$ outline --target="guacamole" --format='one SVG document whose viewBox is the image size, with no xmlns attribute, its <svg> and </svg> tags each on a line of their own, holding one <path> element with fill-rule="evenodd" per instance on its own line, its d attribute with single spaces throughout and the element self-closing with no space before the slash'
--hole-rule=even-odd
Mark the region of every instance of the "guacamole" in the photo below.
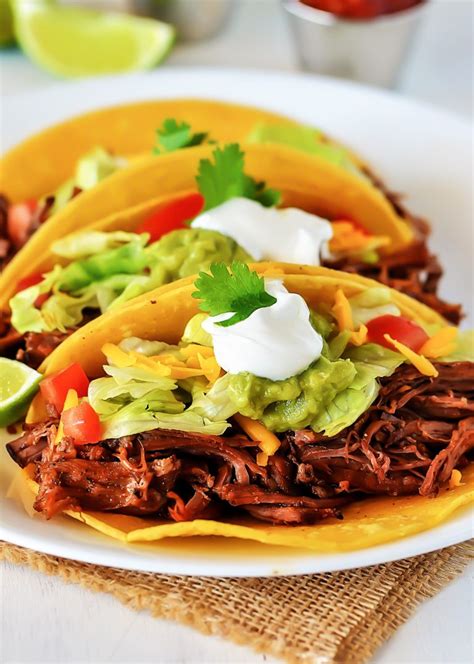
<svg viewBox="0 0 474 664">
<path fill-rule="evenodd" d="M 322 356 L 307 369 L 300 374 L 282 381 L 273 381 L 255 376 L 249 373 L 241 373 L 230 376 L 227 392 L 228 397 L 236 407 L 236 411 L 252 419 L 259 420 L 271 431 L 280 432 L 300 429 L 310 426 L 328 404 L 332 402 L 338 394 L 347 388 L 355 380 L 356 368 L 350 360 L 338 360 L 333 362 Z"/>
</svg>

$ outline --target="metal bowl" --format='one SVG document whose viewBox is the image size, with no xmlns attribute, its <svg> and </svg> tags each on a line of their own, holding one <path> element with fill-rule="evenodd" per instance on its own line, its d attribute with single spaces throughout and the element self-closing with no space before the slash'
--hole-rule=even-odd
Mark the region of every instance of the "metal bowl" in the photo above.
<svg viewBox="0 0 474 664">
<path fill-rule="evenodd" d="M 421 4 L 395 14 L 387 15 L 366 21 L 344 20 L 328 12 L 316 9 L 303 4 L 298 0 L 282 0 L 282 4 L 288 15 L 298 50 L 301 63 L 305 69 L 319 73 L 353 79 L 375 85 L 389 87 L 394 85 L 401 67 L 408 53 L 416 31 L 427 5 Z"/>
<path fill-rule="evenodd" d="M 233 0 L 132 0 L 133 10 L 140 14 L 150 16 L 172 24 L 176 27 L 179 38 L 185 40 L 197 40 L 211 37 L 221 29 L 230 15 L 233 5 Z"/>
</svg>

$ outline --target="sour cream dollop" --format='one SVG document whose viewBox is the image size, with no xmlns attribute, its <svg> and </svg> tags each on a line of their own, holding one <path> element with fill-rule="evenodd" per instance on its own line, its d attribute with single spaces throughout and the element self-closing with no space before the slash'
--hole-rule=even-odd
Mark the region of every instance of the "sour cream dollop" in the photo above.
<svg viewBox="0 0 474 664">
<path fill-rule="evenodd" d="M 320 256 L 328 251 L 327 243 L 334 236 L 330 222 L 317 216 L 295 208 L 278 209 L 264 207 L 258 202 L 243 198 L 234 198 L 198 216 L 192 223 L 192 227 L 216 231 L 233 239 L 257 261 L 270 260 L 311 265 L 320 265 Z"/>
<path fill-rule="evenodd" d="M 248 318 L 229 327 L 223 327 L 216 324 L 233 316 L 231 312 L 208 318 L 202 322 L 202 328 L 212 336 L 215 356 L 218 363 L 227 373 L 234 374 L 246 372 L 275 381 L 282 380 L 298 374 L 320 357 L 323 346 L 323 339 L 314 329 L 310 322 L 310 311 L 304 299 L 298 294 L 289 293 L 280 280 L 265 280 L 265 290 L 278 300 L 271 306 L 254 311 Z"/>
</svg>

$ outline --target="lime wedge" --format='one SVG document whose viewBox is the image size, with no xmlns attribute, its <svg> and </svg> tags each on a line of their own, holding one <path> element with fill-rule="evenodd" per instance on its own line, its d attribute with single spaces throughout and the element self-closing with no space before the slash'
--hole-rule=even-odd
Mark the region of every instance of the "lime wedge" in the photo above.
<svg viewBox="0 0 474 664">
<path fill-rule="evenodd" d="M 4 358 L 0 358 L 0 426 L 7 426 L 19 420 L 25 413 L 31 400 L 38 389 L 38 385 L 42 377 L 41 374 L 22 363 L 17 361 Z"/>
<path fill-rule="evenodd" d="M 23 50 L 40 66 L 54 74 L 66 77 L 74 77 L 107 74 L 151 68 L 158 64 L 168 53 L 174 41 L 175 31 L 173 27 L 160 21 L 123 14 L 97 11 L 68 6 L 57 6 L 47 0 L 13 0 L 16 36 Z"/>
<path fill-rule="evenodd" d="M 14 42 L 13 23 L 13 19 L 10 7 L 9 0 L 0 0 L 0 47 L 6 46 L 11 44 Z"/>
</svg>

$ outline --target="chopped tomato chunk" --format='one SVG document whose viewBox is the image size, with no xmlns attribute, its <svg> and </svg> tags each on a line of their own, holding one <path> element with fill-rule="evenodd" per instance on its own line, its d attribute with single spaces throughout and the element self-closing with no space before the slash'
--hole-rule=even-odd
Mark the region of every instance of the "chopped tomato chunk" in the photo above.
<svg viewBox="0 0 474 664">
<path fill-rule="evenodd" d="M 22 291 L 41 282 L 43 278 L 43 275 L 39 273 L 36 273 L 22 279 L 17 283 L 16 290 L 17 293 Z M 40 309 L 49 297 L 50 293 L 43 293 L 38 296 L 34 304 L 36 308 Z"/>
<path fill-rule="evenodd" d="M 67 410 L 63 411 L 61 418 L 64 429 L 64 435 L 73 438 L 76 445 L 89 444 L 97 443 L 101 438 L 101 423 L 98 415 L 86 401 L 80 404 Z"/>
<path fill-rule="evenodd" d="M 38 204 L 36 200 L 29 200 L 24 202 L 13 204 L 9 207 L 8 212 L 7 225 L 8 235 L 16 248 L 19 248 L 25 244 L 30 234 L 33 217 Z"/>
<path fill-rule="evenodd" d="M 426 332 L 417 324 L 403 317 L 387 314 L 373 319 L 367 323 L 368 337 L 369 341 L 383 346 L 394 351 L 393 345 L 384 337 L 388 335 L 397 341 L 403 344 L 417 353 L 423 345 L 429 338 Z"/>
<path fill-rule="evenodd" d="M 160 206 L 154 213 L 140 224 L 135 231 L 138 233 L 150 233 L 150 243 L 156 242 L 164 235 L 170 232 L 181 228 L 185 228 L 185 222 L 190 220 L 197 216 L 202 210 L 205 202 L 203 196 L 199 193 L 193 193 Z"/>
<path fill-rule="evenodd" d="M 64 369 L 43 379 L 40 385 L 41 393 L 46 402 L 54 405 L 59 414 L 62 410 L 69 389 L 75 389 L 79 398 L 87 395 L 89 380 L 79 363 L 74 363 Z"/>
<path fill-rule="evenodd" d="M 37 284 L 41 282 L 44 276 L 40 273 L 35 273 L 30 275 L 19 280 L 16 287 L 16 292 L 19 292 Z"/>
</svg>

